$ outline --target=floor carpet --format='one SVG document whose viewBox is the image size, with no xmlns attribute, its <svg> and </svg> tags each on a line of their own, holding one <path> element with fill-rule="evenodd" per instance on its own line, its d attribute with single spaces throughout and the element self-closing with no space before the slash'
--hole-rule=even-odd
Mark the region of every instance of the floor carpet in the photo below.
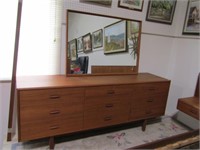
<svg viewBox="0 0 200 150">
<path fill-rule="evenodd" d="M 62 150 L 122 150 L 133 147 L 138 145 L 143 144 L 175 135 L 177 135 L 189 131 L 189 129 L 171 118 L 172 117 L 163 117 L 163 118 L 156 122 L 152 122 L 148 123 L 148 124 L 145 131 L 144 132 L 141 130 L 141 126 L 134 127 L 103 134 L 88 136 L 90 137 L 79 138 L 71 140 L 60 140 L 60 142 L 56 142 L 55 149 Z M 20 150 L 34 149 L 37 150 L 49 149 L 47 140 L 37 140 L 29 142 L 17 142 L 17 139 L 13 140 L 15 141 L 9 142 L 5 142 L 3 148 L 3 149 Z"/>
</svg>

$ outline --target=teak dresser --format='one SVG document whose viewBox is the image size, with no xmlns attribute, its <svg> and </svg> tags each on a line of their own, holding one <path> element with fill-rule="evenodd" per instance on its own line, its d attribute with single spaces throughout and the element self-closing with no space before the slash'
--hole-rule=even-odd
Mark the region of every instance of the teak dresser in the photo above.
<svg viewBox="0 0 200 150">
<path fill-rule="evenodd" d="M 164 115 L 166 106 L 170 83 L 170 80 L 165 79 L 148 73 L 140 73 L 136 75 L 102 76 L 78 77 L 67 77 L 63 75 L 39 76 L 23 77 L 17 78 L 17 88 L 18 110 L 18 137 L 19 141 L 27 141 L 42 138 L 49 137 L 50 148 L 54 148 L 54 136 L 80 131 L 131 122 L 138 120 L 145 120 L 141 129 L 145 130 L 147 119 L 157 117 Z"/>
</svg>

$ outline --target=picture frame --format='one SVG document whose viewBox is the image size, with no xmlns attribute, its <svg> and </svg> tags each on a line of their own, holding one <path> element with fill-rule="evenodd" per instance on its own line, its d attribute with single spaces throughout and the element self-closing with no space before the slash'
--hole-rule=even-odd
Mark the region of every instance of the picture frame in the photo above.
<svg viewBox="0 0 200 150">
<path fill-rule="evenodd" d="M 136 54 L 137 54 L 140 42 L 141 28 L 141 21 L 135 20 L 133 21 L 127 21 L 127 42 L 128 48 L 129 50 L 131 55 L 133 55 L 133 58 L 136 59 Z"/>
<path fill-rule="evenodd" d="M 185 18 L 182 34 L 185 35 L 200 35 L 200 30 L 199 32 L 200 26 L 200 19 L 198 15 L 199 15 L 198 12 L 200 11 L 199 8 L 199 3 L 200 1 L 198 0 L 189 0 L 188 2 L 187 9 L 186 13 Z"/>
<path fill-rule="evenodd" d="M 135 10 L 138 11 L 142 11 L 143 7 L 144 0 L 119 0 L 118 3 L 118 7 L 129 9 Z"/>
<path fill-rule="evenodd" d="M 77 53 L 83 52 L 83 41 L 82 36 L 78 38 L 77 39 Z"/>
<path fill-rule="evenodd" d="M 98 30 L 92 33 L 92 44 L 94 49 L 99 48 L 103 46 L 103 30 L 101 29 Z"/>
<path fill-rule="evenodd" d="M 68 44 L 69 46 L 69 57 L 71 60 L 72 61 L 76 61 L 77 59 L 77 45 L 76 41 L 77 43 L 76 39 L 71 40 Z"/>
<path fill-rule="evenodd" d="M 160 23 L 167 24 L 171 25 L 173 21 L 174 11 L 175 13 L 176 4 L 177 0 L 167 0 L 163 1 L 163 0 L 162 1 L 158 0 L 150 0 L 148 6 L 147 14 L 146 16 L 146 20 L 149 21 Z"/>
<path fill-rule="evenodd" d="M 124 19 L 123 21 L 119 21 L 110 25 L 105 27 L 104 30 L 104 54 L 108 54 L 113 53 L 123 52 L 127 51 L 127 37 L 126 26 L 126 22 Z"/>
<path fill-rule="evenodd" d="M 90 33 L 89 33 L 83 36 L 83 52 L 86 53 L 87 53 L 92 51 L 92 38 Z"/>
<path fill-rule="evenodd" d="M 93 4 L 101 6 L 111 7 L 112 4 L 112 0 L 80 0 L 80 2 L 89 3 L 89 4 Z"/>
</svg>

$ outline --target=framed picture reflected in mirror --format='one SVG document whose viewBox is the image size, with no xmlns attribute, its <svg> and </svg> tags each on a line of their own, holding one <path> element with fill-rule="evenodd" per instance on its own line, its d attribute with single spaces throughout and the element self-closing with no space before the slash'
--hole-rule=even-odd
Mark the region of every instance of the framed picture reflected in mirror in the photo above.
<svg viewBox="0 0 200 150">
<path fill-rule="evenodd" d="M 103 46 L 103 30 L 101 29 L 99 30 L 98 30 L 92 33 L 92 39 L 93 43 L 92 44 L 94 49 L 99 48 Z"/>
<path fill-rule="evenodd" d="M 69 47 L 69 56 L 71 57 L 68 57 L 72 60 L 70 61 L 76 61 L 77 57 L 77 46 L 76 39 L 74 39 L 70 41 L 68 45 L 69 45 L 68 49 Z"/>
<path fill-rule="evenodd" d="M 86 53 L 87 53 L 92 51 L 92 38 L 90 33 L 89 33 L 83 36 L 83 52 Z"/>
<path fill-rule="evenodd" d="M 114 53 L 123 52 L 127 51 L 126 45 L 127 46 L 126 42 L 127 38 L 125 37 L 127 37 L 126 32 L 126 21 L 124 20 L 122 21 L 120 21 L 110 25 L 104 28 L 104 54 Z"/>
</svg>

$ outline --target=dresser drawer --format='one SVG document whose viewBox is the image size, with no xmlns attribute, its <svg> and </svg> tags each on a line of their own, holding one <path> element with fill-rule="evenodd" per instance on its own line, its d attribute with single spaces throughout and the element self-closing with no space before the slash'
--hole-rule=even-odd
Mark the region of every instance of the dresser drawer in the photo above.
<svg viewBox="0 0 200 150">
<path fill-rule="evenodd" d="M 84 112 L 84 129 L 96 128 L 101 127 L 117 124 L 127 122 L 129 118 L 129 110 L 125 110 L 121 111 L 120 110 L 116 111 L 108 111 L 110 110 L 104 111 L 100 109 L 96 109 L 98 110 L 89 110 Z"/>
<path fill-rule="evenodd" d="M 133 98 L 131 102 L 132 106 L 132 109 L 141 109 L 149 107 L 151 108 L 160 107 L 164 107 L 166 106 L 167 98 L 168 95 L 166 94 L 152 94 L 154 95 L 146 94 L 148 95 L 143 95 Z"/>
<path fill-rule="evenodd" d="M 121 102 L 121 103 L 129 105 L 130 101 L 130 96 L 124 95 L 120 95 L 116 96 L 117 95 L 110 97 L 111 96 L 107 97 L 93 97 L 87 98 L 86 97 L 84 106 L 85 110 L 93 108 L 98 106 L 105 107 L 109 107 L 106 105 L 112 104 L 110 105 L 114 105 L 117 104 Z"/>
<path fill-rule="evenodd" d="M 146 94 L 151 94 L 166 93 L 167 95 L 169 88 L 169 82 L 161 82 L 159 83 L 154 83 L 138 84 L 138 85 L 134 87 L 133 94 L 133 96 L 137 97 L 138 96 Z"/>
<path fill-rule="evenodd" d="M 178 100 L 177 109 L 178 109 L 183 112 L 199 120 L 200 116 L 199 114 L 200 110 L 199 105 L 199 98 L 197 97 L 189 97 L 187 98 L 183 98 Z"/>
<path fill-rule="evenodd" d="M 38 120 L 42 119 L 53 118 L 58 117 L 62 115 L 66 115 L 74 113 L 82 113 L 83 111 L 83 105 L 79 103 L 76 105 L 68 105 L 64 103 L 62 104 L 63 103 L 55 105 L 51 104 L 45 105 L 31 106 L 21 106 L 19 110 L 19 119 L 22 121 L 24 121 Z"/>
<path fill-rule="evenodd" d="M 84 88 L 61 88 L 59 89 L 53 89 L 35 90 L 29 90 L 19 91 L 18 96 L 20 106 L 25 106 L 44 105 L 48 104 L 65 103 L 73 104 L 76 103 L 83 103 Z"/>
<path fill-rule="evenodd" d="M 165 111 L 165 107 L 160 107 L 152 109 L 150 108 L 146 108 L 138 110 L 134 110 L 132 109 L 131 111 L 130 120 L 138 120 L 145 119 L 153 117 L 156 117 L 164 115 Z"/>
<path fill-rule="evenodd" d="M 85 92 L 85 96 L 86 98 L 95 97 L 106 97 L 116 95 L 130 95 L 132 91 L 132 87 L 134 86 L 128 85 L 120 85 L 118 86 L 104 86 L 94 87 L 86 88 Z"/>
<path fill-rule="evenodd" d="M 69 133 L 81 130 L 83 126 L 83 114 L 79 113 L 80 114 L 72 114 L 58 117 L 49 119 L 41 119 L 33 120 L 28 122 L 22 121 L 24 122 L 20 122 L 20 126 L 19 131 L 20 129 L 19 136 L 19 140 L 22 141 L 32 140 L 34 139 L 46 137 L 51 136 L 58 135 L 66 133 Z"/>
</svg>

